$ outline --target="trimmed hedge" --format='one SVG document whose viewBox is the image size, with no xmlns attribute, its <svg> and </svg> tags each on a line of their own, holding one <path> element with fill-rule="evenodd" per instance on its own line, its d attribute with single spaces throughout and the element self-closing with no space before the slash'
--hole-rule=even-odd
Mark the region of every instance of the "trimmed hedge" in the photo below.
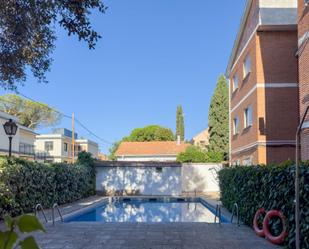
<svg viewBox="0 0 309 249">
<path fill-rule="evenodd" d="M 239 211 L 241 218 L 247 225 L 252 226 L 254 216 L 258 208 L 264 207 L 267 211 L 274 209 L 281 210 L 287 219 L 287 226 L 289 234 L 285 242 L 286 248 L 295 248 L 295 225 L 294 212 L 295 208 L 294 199 L 295 190 L 294 192 L 295 166 L 290 162 L 281 165 L 241 167 L 229 168 L 222 169 L 219 173 L 219 181 L 221 192 L 221 199 L 222 203 L 227 209 L 231 211 L 235 202 L 239 204 Z M 309 170 L 308 163 L 304 163 L 301 167 L 300 204 L 301 212 L 301 248 L 309 248 Z M 274 221 L 272 227 L 274 233 L 280 233 L 280 223 Z"/>
<path fill-rule="evenodd" d="M 54 203 L 63 204 L 75 201 L 79 199 L 95 194 L 94 184 L 95 180 L 95 176 L 93 162 L 91 158 L 79 160 L 77 164 L 71 165 L 61 163 L 57 164 L 46 164 L 28 161 L 16 158 L 9 159 L 5 157 L 0 157 L 0 220 L 6 214 L 14 216 L 24 213 L 33 212 L 34 207 L 37 203 L 41 203 L 44 208 L 50 208 Z"/>
</svg>

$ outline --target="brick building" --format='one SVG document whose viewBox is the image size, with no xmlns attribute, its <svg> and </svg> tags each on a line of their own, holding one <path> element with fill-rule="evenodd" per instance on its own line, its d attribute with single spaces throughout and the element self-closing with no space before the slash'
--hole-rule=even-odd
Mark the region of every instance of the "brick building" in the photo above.
<svg viewBox="0 0 309 249">
<path fill-rule="evenodd" d="M 298 91 L 298 63 L 295 53 L 297 49 L 297 0 L 248 0 L 235 43 L 230 58 L 226 73 L 230 84 L 230 155 L 231 163 L 244 165 L 255 164 L 263 164 L 275 162 L 281 162 L 288 159 L 294 159 L 295 145 L 295 134 L 299 120 Z"/>
<path fill-rule="evenodd" d="M 309 104 L 309 0 L 298 0 L 298 51 L 297 53 L 299 61 L 299 98 L 300 114 L 301 118 L 306 108 Z M 303 127 L 304 129 L 302 133 L 301 140 L 301 156 L 303 160 L 309 160 L 309 118 L 307 117 L 306 121 Z"/>
</svg>

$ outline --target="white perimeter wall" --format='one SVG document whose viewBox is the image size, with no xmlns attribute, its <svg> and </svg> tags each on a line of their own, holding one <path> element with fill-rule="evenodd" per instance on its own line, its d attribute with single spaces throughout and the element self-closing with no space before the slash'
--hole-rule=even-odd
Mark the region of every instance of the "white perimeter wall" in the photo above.
<svg viewBox="0 0 309 249">
<path fill-rule="evenodd" d="M 96 190 L 102 192 L 109 194 L 114 194 L 114 192 L 124 190 L 128 193 L 140 195 L 179 195 L 181 192 L 181 167 L 162 167 L 162 172 L 157 172 L 155 167 L 131 167 L 96 167 Z"/>
<path fill-rule="evenodd" d="M 119 156 L 117 157 L 117 161 L 124 161 L 135 162 L 139 162 L 152 161 L 150 162 L 156 161 L 160 161 L 165 162 L 169 161 L 173 162 L 176 161 L 177 157 L 178 156 L 173 156 L 164 155 L 160 156 Z"/>
<path fill-rule="evenodd" d="M 219 192 L 219 185 L 217 177 L 217 173 L 221 168 L 222 170 L 222 165 L 220 164 L 183 164 L 182 167 L 182 191 L 185 192 L 194 192 L 195 190 L 198 192 Z"/>
<path fill-rule="evenodd" d="M 194 192 L 195 190 L 198 192 L 217 192 L 219 189 L 217 178 L 217 170 L 221 169 L 222 166 L 217 164 L 185 164 L 180 167 L 162 167 L 162 172 L 158 172 L 157 167 L 131 167 L 133 166 L 125 167 L 96 167 L 96 190 L 112 196 L 117 192 L 126 191 L 127 194 L 146 195 L 181 195 L 182 192 Z"/>
</svg>

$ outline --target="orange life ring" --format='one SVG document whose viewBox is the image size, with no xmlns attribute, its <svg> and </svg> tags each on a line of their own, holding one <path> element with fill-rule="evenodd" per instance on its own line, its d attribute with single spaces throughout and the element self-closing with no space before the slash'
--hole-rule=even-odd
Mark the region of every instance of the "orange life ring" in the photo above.
<svg viewBox="0 0 309 249">
<path fill-rule="evenodd" d="M 285 217 L 280 211 L 276 210 L 270 210 L 266 215 L 263 222 L 263 227 L 265 235 L 268 240 L 274 244 L 275 244 L 279 245 L 283 243 L 287 235 L 288 235 L 286 226 L 285 222 L 286 218 Z M 279 217 L 282 223 L 283 228 L 281 234 L 277 236 L 273 236 L 270 231 L 269 224 L 271 218 L 273 218 L 274 217 Z"/>
<path fill-rule="evenodd" d="M 261 209 L 258 209 L 254 217 L 253 223 L 253 227 L 255 232 L 258 236 L 263 237 L 265 236 L 264 232 L 264 228 L 260 229 L 258 225 L 258 220 L 260 216 L 261 215 L 266 214 L 266 212 L 264 208 L 259 208 Z"/>
</svg>

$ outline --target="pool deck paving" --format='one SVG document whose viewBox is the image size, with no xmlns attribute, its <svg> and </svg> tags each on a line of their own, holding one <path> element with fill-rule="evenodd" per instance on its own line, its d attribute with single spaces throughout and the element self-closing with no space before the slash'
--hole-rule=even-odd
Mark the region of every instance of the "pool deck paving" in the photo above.
<svg viewBox="0 0 309 249">
<path fill-rule="evenodd" d="M 82 222 L 62 223 L 58 221 L 53 227 L 50 223 L 46 225 L 46 233 L 36 233 L 35 236 L 39 245 L 43 249 L 143 249 L 269 249 L 282 248 L 273 245 L 266 240 L 255 235 L 252 229 L 243 225 L 239 227 L 234 224 L 223 224 L 195 223 L 98 223 Z M 101 201 L 103 198 L 98 196 L 94 196 L 69 205 L 61 206 L 61 212 L 65 215 L 76 212 Z M 50 220 L 51 210 L 47 210 L 47 215 Z M 207 200 L 211 203 L 214 204 L 216 200 Z"/>
<path fill-rule="evenodd" d="M 196 223 L 158 223 L 154 224 L 140 223 L 79 223 L 57 223 L 55 227 L 48 225 L 46 233 L 35 234 L 36 238 L 39 244 L 42 249 L 97 249 L 101 248 L 106 249 L 188 249 L 192 248 L 197 249 L 269 249 L 280 248 L 273 245 L 265 239 L 256 236 L 252 230 L 244 225 L 240 227 L 230 224 L 222 224 L 220 227 L 218 224 Z"/>
</svg>

